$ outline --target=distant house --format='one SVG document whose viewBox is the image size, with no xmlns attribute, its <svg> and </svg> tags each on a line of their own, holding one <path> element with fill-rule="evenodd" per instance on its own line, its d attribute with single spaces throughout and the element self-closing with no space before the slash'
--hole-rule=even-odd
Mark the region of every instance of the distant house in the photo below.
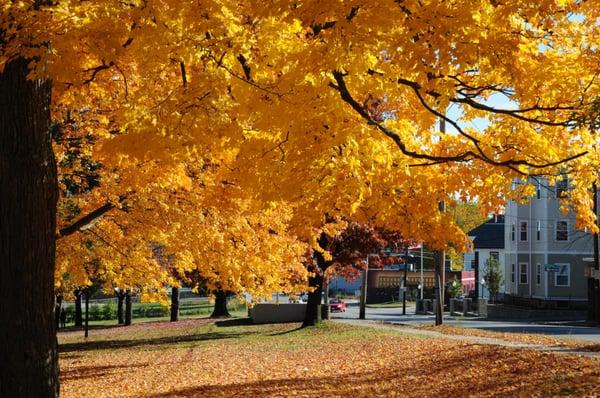
<svg viewBox="0 0 600 398">
<path fill-rule="evenodd" d="M 545 179 L 536 180 L 536 194 L 527 205 L 521 205 L 514 202 L 508 202 L 506 208 L 505 239 L 506 243 L 505 260 L 505 289 L 507 297 L 522 301 L 526 298 L 531 304 L 542 307 L 576 306 L 580 302 L 583 306 L 587 300 L 587 281 L 584 275 L 584 268 L 589 262 L 585 259 L 593 256 L 593 242 L 592 235 L 576 229 L 574 213 L 564 214 L 559 210 L 560 204 L 558 198 L 570 189 L 567 178 L 550 187 Z"/>
<path fill-rule="evenodd" d="M 485 286 L 485 280 L 482 284 L 483 275 L 485 274 L 486 264 L 490 257 L 496 258 L 499 262 L 501 270 L 504 270 L 505 256 L 505 219 L 504 215 L 494 215 L 484 223 L 470 231 L 467 235 L 472 239 L 473 245 L 473 252 L 464 254 L 464 269 L 462 277 L 462 281 L 465 288 L 465 293 L 481 298 L 489 298 L 489 292 Z M 501 286 L 500 293 L 504 293 L 504 286 Z"/>
<path fill-rule="evenodd" d="M 331 293 L 329 294 L 344 294 L 353 295 L 360 290 L 362 279 L 359 277 L 354 280 L 348 280 L 340 276 L 336 276 L 330 280 L 328 285 Z"/>
</svg>

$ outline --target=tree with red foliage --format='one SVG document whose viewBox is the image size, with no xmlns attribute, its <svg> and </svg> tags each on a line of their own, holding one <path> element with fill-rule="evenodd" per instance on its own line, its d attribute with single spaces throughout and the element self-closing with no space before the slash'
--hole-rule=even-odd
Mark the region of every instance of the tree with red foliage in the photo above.
<svg viewBox="0 0 600 398">
<path fill-rule="evenodd" d="M 322 232 L 317 242 L 321 250 L 312 250 L 311 256 L 307 256 L 307 267 L 312 274 L 309 278 L 309 287 L 313 289 L 308 295 L 306 314 L 302 327 L 317 325 L 321 319 L 319 308 L 324 284 L 329 276 L 333 274 L 343 276 L 349 279 L 356 278 L 366 266 L 366 258 L 369 253 L 382 253 L 386 248 L 396 252 L 405 250 L 409 242 L 398 233 L 375 228 L 368 225 L 352 222 L 340 233 L 334 237 Z M 383 256 L 375 259 L 371 264 L 375 266 L 383 266 L 387 259 Z M 331 258 L 327 260 L 326 252 L 330 254 Z"/>
</svg>

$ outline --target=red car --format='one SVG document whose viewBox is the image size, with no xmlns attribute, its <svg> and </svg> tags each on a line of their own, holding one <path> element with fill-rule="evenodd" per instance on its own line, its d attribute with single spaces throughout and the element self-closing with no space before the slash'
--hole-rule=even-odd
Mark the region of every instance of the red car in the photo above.
<svg viewBox="0 0 600 398">
<path fill-rule="evenodd" d="M 345 312 L 346 308 L 346 305 L 342 300 L 333 298 L 335 299 L 330 299 L 329 302 L 330 311 L 333 312 L 337 311 L 341 312 Z"/>
</svg>

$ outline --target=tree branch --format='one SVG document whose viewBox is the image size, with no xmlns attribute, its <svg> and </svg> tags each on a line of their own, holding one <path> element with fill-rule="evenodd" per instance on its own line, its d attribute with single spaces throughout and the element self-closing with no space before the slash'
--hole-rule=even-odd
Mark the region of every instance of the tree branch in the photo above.
<svg viewBox="0 0 600 398">
<path fill-rule="evenodd" d="M 107 203 L 92 211 L 84 216 L 80 218 L 70 225 L 59 230 L 56 236 L 56 240 L 61 238 L 86 229 L 94 222 L 103 215 L 116 207 L 116 205 L 108 201 Z M 123 201 L 126 197 L 122 197 L 119 199 L 119 203 Z"/>
<path fill-rule="evenodd" d="M 398 83 L 412 88 L 423 106 L 430 112 L 436 116 L 443 119 L 456 128 L 459 133 L 470 141 L 475 147 L 477 151 L 468 150 L 456 155 L 450 156 L 436 156 L 414 151 L 407 149 L 400 136 L 373 118 L 365 108 L 353 98 L 348 89 L 344 79 L 344 74 L 339 71 L 333 71 L 333 76 L 337 84 L 330 83 L 330 86 L 338 91 L 343 101 L 349 104 L 368 124 L 373 125 L 384 134 L 393 140 L 402 153 L 412 158 L 424 160 L 431 162 L 422 164 L 423 166 L 449 162 L 464 162 L 476 159 L 483 161 L 494 166 L 506 167 L 522 175 L 528 175 L 516 167 L 519 166 L 526 166 L 540 169 L 558 165 L 578 158 L 588 153 L 587 151 L 579 153 L 574 155 L 554 162 L 539 163 L 533 163 L 524 159 L 511 159 L 503 161 L 498 161 L 491 158 L 483 152 L 479 145 L 479 140 L 463 131 L 455 121 L 447 117 L 427 104 L 420 91 L 421 86 L 417 83 L 404 79 L 398 79 Z M 434 96 L 441 96 L 438 93 L 432 92 Z"/>
</svg>

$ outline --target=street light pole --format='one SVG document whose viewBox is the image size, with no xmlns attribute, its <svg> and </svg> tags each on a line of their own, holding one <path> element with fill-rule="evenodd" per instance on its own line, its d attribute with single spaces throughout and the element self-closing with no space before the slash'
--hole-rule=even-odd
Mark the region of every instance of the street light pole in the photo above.
<svg viewBox="0 0 600 398">
<path fill-rule="evenodd" d="M 359 313 L 359 319 L 363 320 L 366 319 L 366 302 L 367 286 L 367 282 L 369 263 L 369 254 L 367 254 L 366 262 L 366 266 L 365 270 L 363 270 L 361 290 L 360 304 Z"/>
<path fill-rule="evenodd" d="M 421 243 L 420 254 L 420 299 L 423 300 L 424 278 L 423 261 L 424 250 L 423 252 L 423 243 Z"/>
<path fill-rule="evenodd" d="M 407 280 L 408 259 L 408 246 L 406 246 L 405 251 L 405 262 L 404 266 L 403 285 L 403 315 L 406 315 L 406 300 Z"/>
<path fill-rule="evenodd" d="M 437 301 L 436 300 L 435 317 L 435 326 L 443 324 L 444 295 L 445 259 L 445 254 L 443 250 L 436 250 L 435 255 L 435 294 Z M 445 120 L 443 117 L 440 121 L 440 132 L 445 135 L 446 129 Z M 443 200 L 438 203 L 440 213 L 445 212 L 445 203 Z"/>
</svg>

